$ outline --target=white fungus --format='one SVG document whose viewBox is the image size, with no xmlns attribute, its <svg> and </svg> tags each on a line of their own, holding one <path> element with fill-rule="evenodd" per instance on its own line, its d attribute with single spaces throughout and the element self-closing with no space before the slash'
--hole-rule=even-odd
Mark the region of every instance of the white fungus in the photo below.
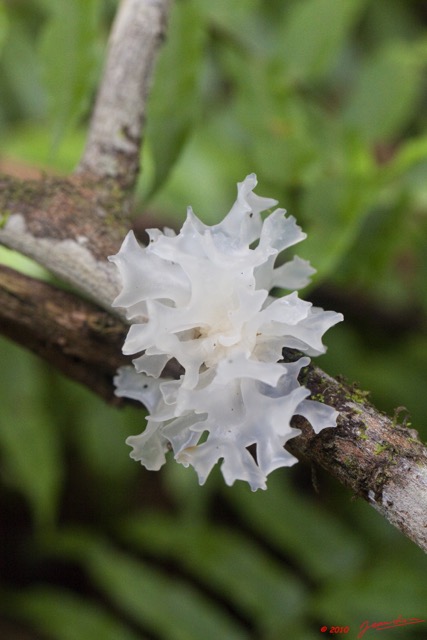
<svg viewBox="0 0 427 640">
<path fill-rule="evenodd" d="M 134 367 L 122 367 L 115 378 L 116 394 L 141 401 L 149 411 L 146 429 L 139 435 L 128 437 L 127 442 L 133 449 L 131 455 L 148 469 L 157 470 L 165 463 L 165 453 L 171 448 L 176 460 L 185 466 L 193 465 L 202 485 L 215 464 L 222 458 L 222 473 L 228 486 L 238 479 L 248 482 L 252 490 L 265 489 L 267 474 L 280 467 L 292 465 L 298 460 L 283 448 L 287 441 L 300 433 L 289 424 L 293 415 L 305 416 L 316 432 L 336 424 L 337 413 L 333 408 L 309 399 L 310 391 L 298 382 L 299 371 L 310 363 L 309 357 L 326 352 L 321 339 L 326 330 L 343 319 L 341 314 L 315 307 L 299 298 L 295 290 L 305 286 L 314 272 L 308 262 L 297 257 L 275 268 L 277 255 L 306 237 L 292 216 L 286 218 L 284 209 L 277 209 L 262 221 L 260 213 L 276 205 L 278 201 L 253 194 L 257 176 L 250 174 L 238 187 L 237 201 L 222 222 L 212 226 L 204 225 L 189 208 L 186 220 L 178 236 L 169 229 L 148 231 L 150 243 L 143 248 L 129 231 L 118 254 L 109 258 L 119 269 L 123 287 L 113 306 L 125 308 L 131 325 L 123 349 L 124 354 L 141 354 L 133 361 Z M 184 372 L 178 380 L 159 378 L 166 364 L 173 357 L 179 362 Z M 284 347 L 301 351 L 305 355 L 295 362 L 280 362 Z M 291 292 L 279 298 L 270 297 L 269 292 L 274 286 Z"/>
</svg>

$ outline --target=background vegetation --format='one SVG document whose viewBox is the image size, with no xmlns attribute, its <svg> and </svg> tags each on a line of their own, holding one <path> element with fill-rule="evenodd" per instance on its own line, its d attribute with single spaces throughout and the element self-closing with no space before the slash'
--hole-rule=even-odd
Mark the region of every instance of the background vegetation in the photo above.
<svg viewBox="0 0 427 640">
<path fill-rule="evenodd" d="M 328 353 L 318 364 L 333 375 L 340 374 L 370 390 L 374 404 L 416 427 L 426 440 L 427 288 L 427 123 L 426 118 L 427 2 L 413 0 L 178 0 L 173 8 L 168 39 L 156 69 L 135 215 L 137 227 L 181 224 L 189 203 L 205 222 L 213 223 L 226 213 L 235 197 L 235 183 L 254 171 L 259 176 L 258 194 L 277 197 L 309 234 L 297 251 L 319 270 L 304 296 L 327 308 L 343 312 L 347 321 L 330 332 Z M 350 626 L 348 637 L 356 637 L 361 622 L 427 615 L 426 556 L 371 509 L 318 470 L 301 465 L 272 474 L 267 491 L 253 494 L 242 483 L 227 489 L 217 471 L 201 489 L 194 473 L 171 463 L 158 473 L 148 473 L 128 458 L 125 436 L 143 430 L 143 411 L 112 409 L 10 343 L 0 342 L 0 637 L 10 639 L 101 640 L 193 640 L 208 639 L 310 640 L 321 637 L 320 626 Z M 43 172 L 69 172 L 79 159 L 116 2 L 112 0 L 0 0 L 0 104 L 1 170 L 25 177 Z M 49 277 L 36 265 L 2 249 L 1 261 L 40 277 Z M 394 638 L 424 638 L 427 623 L 390 631 Z"/>
</svg>

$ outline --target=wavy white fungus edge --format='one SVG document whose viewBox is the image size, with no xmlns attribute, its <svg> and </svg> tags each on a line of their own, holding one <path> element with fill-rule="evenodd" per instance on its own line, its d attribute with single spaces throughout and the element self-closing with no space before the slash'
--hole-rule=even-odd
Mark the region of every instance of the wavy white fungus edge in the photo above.
<svg viewBox="0 0 427 640">
<path fill-rule="evenodd" d="M 147 247 L 141 247 L 131 231 L 127 235 L 119 252 L 110 258 L 119 270 L 124 285 L 113 306 L 124 308 L 131 325 L 123 349 L 124 354 L 144 353 L 133 361 L 134 367 L 122 367 L 115 378 L 116 394 L 141 401 L 150 413 L 145 431 L 125 441 L 134 449 L 130 455 L 148 469 L 157 470 L 165 463 L 165 453 L 172 448 L 176 460 L 186 466 L 192 464 L 202 485 L 215 464 L 222 458 L 221 470 L 228 486 L 238 479 L 247 481 L 253 491 L 266 488 L 266 476 L 279 467 L 292 465 L 298 460 L 283 448 L 286 442 L 301 432 L 289 424 L 294 414 L 305 416 L 316 432 L 336 425 L 337 412 L 333 408 L 309 399 L 310 391 L 298 382 L 299 371 L 311 361 L 305 355 L 296 362 L 280 362 L 284 346 L 314 357 L 326 351 L 321 339 L 326 330 L 343 319 L 341 314 L 315 307 L 299 298 L 295 290 L 305 286 L 314 270 L 308 262 L 297 257 L 275 268 L 277 255 L 306 237 L 292 216 L 286 217 L 284 209 L 277 209 L 262 221 L 260 213 L 276 205 L 276 200 L 257 196 L 252 192 L 257 183 L 255 174 L 250 174 L 238 187 L 237 200 L 223 221 L 213 226 L 204 225 L 189 207 L 186 220 L 178 236 L 171 229 L 148 231 L 150 241 Z M 178 380 L 158 378 L 170 358 L 175 358 L 185 371 Z M 293 291 L 280 298 L 271 297 L 268 292 L 274 287 Z"/>
</svg>

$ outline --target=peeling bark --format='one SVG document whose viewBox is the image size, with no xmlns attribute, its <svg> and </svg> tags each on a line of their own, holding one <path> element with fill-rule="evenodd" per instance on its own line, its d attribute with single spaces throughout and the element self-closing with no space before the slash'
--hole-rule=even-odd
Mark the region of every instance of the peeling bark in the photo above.
<svg viewBox="0 0 427 640">
<path fill-rule="evenodd" d="M 85 152 L 77 171 L 87 173 L 102 178 L 110 178 L 116 181 L 122 191 L 133 191 L 139 172 L 139 158 L 146 113 L 146 103 L 155 56 L 159 47 L 165 36 L 169 0 L 122 0 L 111 33 L 108 54 L 104 73 L 92 118 Z"/>
<path fill-rule="evenodd" d="M 108 256 L 118 251 L 127 227 L 122 219 L 120 203 L 112 197 L 107 185 L 87 180 L 85 176 L 65 178 L 44 177 L 40 180 L 24 180 L 0 175 L 0 243 L 33 259 L 96 303 L 111 311 L 111 303 L 120 288 L 115 268 L 107 260 Z"/>
</svg>

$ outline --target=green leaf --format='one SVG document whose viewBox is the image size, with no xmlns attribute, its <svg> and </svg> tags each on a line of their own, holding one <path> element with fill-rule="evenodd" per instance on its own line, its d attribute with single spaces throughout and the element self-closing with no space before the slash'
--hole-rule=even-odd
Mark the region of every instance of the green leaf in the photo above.
<svg viewBox="0 0 427 640">
<path fill-rule="evenodd" d="M 16 128 L 6 137 L 2 140 L 2 150 L 4 154 L 16 159 L 21 160 L 25 163 L 33 164 L 48 171 L 54 170 L 64 173 L 72 172 L 83 150 L 86 137 L 86 132 L 82 129 L 74 129 L 69 131 L 63 136 L 60 148 L 53 159 L 49 149 L 52 139 L 52 130 L 48 123 L 32 122 Z"/>
<path fill-rule="evenodd" d="M 366 620 L 377 621 L 397 618 L 399 614 L 410 617 L 417 617 L 425 619 L 425 603 L 427 599 L 427 584 L 425 580 L 425 557 L 420 550 L 413 549 L 418 552 L 419 567 L 414 563 L 402 565 L 398 560 L 394 562 L 393 554 L 379 552 L 360 577 L 353 579 L 346 579 L 342 573 L 335 582 L 331 581 L 314 602 L 313 613 L 333 619 L 338 618 L 358 628 L 362 621 Z M 401 634 L 392 637 L 405 639 L 411 637 L 409 633 L 410 627 L 404 627 Z M 425 633 L 425 623 L 414 627 Z"/>
<path fill-rule="evenodd" d="M 74 124 L 88 105 L 94 86 L 94 82 L 99 63 L 98 23 L 99 19 L 100 0 L 57 0 L 49 2 L 51 14 L 43 31 L 40 42 L 40 57 L 43 68 L 44 83 L 48 94 L 50 114 L 54 121 L 53 134 L 53 147 L 58 145 L 67 128 Z"/>
<path fill-rule="evenodd" d="M 279 51 L 288 74 L 291 78 L 302 79 L 312 79 L 325 74 L 336 61 L 345 42 L 345 38 L 358 17 L 366 0 L 305 0 L 304 2 L 296 2 L 289 16 L 284 22 L 284 29 L 280 32 L 279 43 Z"/>
<path fill-rule="evenodd" d="M 425 57 L 425 53 L 422 47 L 392 43 L 367 59 L 360 73 L 355 86 L 343 115 L 345 124 L 353 131 L 357 132 L 367 140 L 375 142 L 389 140 L 400 133 L 403 127 L 407 126 L 418 106 L 422 87 L 419 63 L 420 52 Z"/>
<path fill-rule="evenodd" d="M 316 277 L 318 281 L 331 275 L 339 262 L 357 239 L 361 223 L 368 212 L 366 208 L 366 201 L 370 195 L 364 193 L 364 186 L 356 181 L 346 181 L 331 177 L 325 177 L 318 180 L 305 191 L 302 200 L 303 219 L 309 220 L 309 224 L 303 227 L 308 233 L 308 237 L 297 250 L 298 255 L 309 260 L 317 272 Z"/>
<path fill-rule="evenodd" d="M 263 5 L 262 0 L 231 0 L 216 0 L 214 3 L 210 0 L 199 0 L 199 5 L 202 11 L 204 12 L 209 23 L 233 40 L 240 43 L 244 42 L 245 47 L 258 48 L 264 47 L 266 43 L 262 41 L 261 36 L 266 34 L 262 29 L 262 24 L 265 13 L 268 8 L 266 4 Z M 261 4 L 263 11 L 259 12 Z"/>
<path fill-rule="evenodd" d="M 387 177 L 391 182 L 407 171 L 419 164 L 427 162 L 427 136 L 425 135 L 404 141 L 401 146 L 397 149 L 395 154 L 390 161 L 386 168 L 387 172 Z"/>
<path fill-rule="evenodd" d="M 44 376 L 42 367 L 33 355 L 19 350 L 10 344 L 2 341 L 0 345 L 1 349 L 0 386 L 2 393 L 2 403 L 0 415 L 0 447 L 2 458 L 2 474 L 5 481 L 20 491 L 30 503 L 36 522 L 41 527 L 51 524 L 54 518 L 61 485 L 62 473 L 62 462 L 57 434 L 54 424 L 43 403 Z"/>
<path fill-rule="evenodd" d="M 1 56 L 2 49 L 6 39 L 9 25 L 8 22 L 7 12 L 6 11 L 4 2 L 0 0 L 0 54 Z"/>
<path fill-rule="evenodd" d="M 399 283 L 390 273 L 395 267 L 394 263 L 399 253 L 403 255 L 405 248 L 405 239 L 408 235 L 408 226 L 411 222 L 408 216 L 408 198 L 391 193 L 392 203 L 388 202 L 382 207 L 376 207 L 364 220 L 357 237 L 341 262 L 336 278 L 344 287 L 346 282 L 351 281 L 361 289 L 375 297 L 381 297 L 383 301 L 387 300 L 399 299 L 407 287 L 406 282 Z M 410 299 L 412 294 L 408 292 Z"/>
<path fill-rule="evenodd" d="M 339 127 L 330 127 L 330 143 L 324 135 L 324 145 L 329 144 L 328 150 L 320 153 L 321 161 L 312 176 L 308 176 L 307 185 L 299 201 L 302 226 L 309 236 L 297 249 L 298 255 L 309 260 L 317 272 L 315 277 L 318 281 L 332 275 L 334 270 L 358 238 L 361 225 L 369 213 L 372 203 L 378 198 L 382 185 L 382 174 L 375 164 L 371 152 L 358 136 L 343 133 Z M 318 142 L 320 149 L 320 138 Z"/>
<path fill-rule="evenodd" d="M 169 25 L 167 40 L 157 62 L 153 86 L 149 102 L 147 128 L 147 141 L 150 146 L 155 166 L 155 176 L 147 198 L 151 196 L 166 180 L 191 132 L 200 111 L 200 79 L 203 61 L 202 57 L 204 38 L 203 22 L 196 3 L 190 0 L 173 4 Z"/>
<path fill-rule="evenodd" d="M 222 64 L 227 75 L 234 78 L 233 101 L 223 109 L 222 117 L 217 126 L 218 150 L 227 149 L 222 162 L 226 165 L 230 154 L 225 143 L 221 138 L 229 137 L 228 146 L 234 146 L 251 169 L 260 175 L 267 175 L 269 181 L 273 181 L 282 187 L 284 183 L 297 183 L 306 168 L 313 162 L 314 140 L 310 128 L 310 115 L 305 101 L 284 83 L 282 74 L 278 74 L 277 67 L 268 64 L 268 60 L 254 52 L 245 56 L 235 49 L 225 50 L 222 56 Z M 221 134 L 221 123 L 225 133 Z"/>
<path fill-rule="evenodd" d="M 64 420 L 72 433 L 70 437 L 86 468 L 91 474 L 95 485 L 88 490 L 88 495 L 95 497 L 95 493 L 101 489 L 101 494 L 97 502 L 100 507 L 104 506 L 106 510 L 120 504 L 129 488 L 130 481 L 138 474 L 139 466 L 131 462 L 129 455 L 129 448 L 124 441 L 130 433 L 142 431 L 145 425 L 145 414 L 144 409 L 128 408 L 118 411 L 113 409 L 81 387 L 67 380 L 56 381 L 58 394 L 63 398 L 60 410 L 67 412 Z"/>
<path fill-rule="evenodd" d="M 216 526 L 211 523 L 204 525 L 193 518 L 191 522 L 186 519 L 179 521 L 169 516 L 144 514 L 132 517 L 118 529 L 128 542 L 138 549 L 163 559 L 171 559 L 188 572 L 198 581 L 203 581 L 207 588 L 215 590 L 220 597 L 224 597 L 269 638 L 268 633 L 285 634 L 289 624 L 294 622 L 300 618 L 308 605 L 306 592 L 300 580 L 250 539 L 234 530 Z"/>
<path fill-rule="evenodd" d="M 220 637 L 229 640 L 247 640 L 248 635 L 225 611 L 184 580 L 175 576 L 169 576 L 107 543 L 83 531 L 68 531 L 59 535 L 56 542 L 52 540 L 52 548 L 63 557 L 69 557 L 80 563 L 87 571 L 93 583 L 112 602 L 138 625 L 165 640 L 216 640 Z"/>
<path fill-rule="evenodd" d="M 244 487 L 236 486 L 235 490 L 227 492 L 226 497 L 230 499 L 236 511 L 242 515 L 248 524 L 252 528 L 276 549 L 290 557 L 312 576 L 318 579 L 331 579 L 338 573 L 348 577 L 359 570 L 364 560 L 364 550 L 360 542 L 352 532 L 332 514 L 329 514 L 313 501 L 294 490 L 285 474 L 288 470 L 274 473 L 268 480 L 268 491 L 252 493 Z"/>
<path fill-rule="evenodd" d="M 24 21 L 20 18 L 12 14 L 9 18 L 9 27 L 5 36 L 0 63 L 0 90 L 2 98 L 2 107 L 13 121 L 20 117 L 29 118 L 40 118 L 44 116 L 46 103 L 44 91 L 40 84 L 40 67 L 31 33 Z"/>
<path fill-rule="evenodd" d="M 132 631 L 112 614 L 108 612 L 99 604 L 93 604 L 84 599 L 69 592 L 48 587 L 36 587 L 16 593 L 2 593 L 2 608 L 9 615 L 16 616 L 17 620 L 30 623 L 33 629 L 57 640 L 93 640 L 97 638 L 101 640 L 143 640 L 142 636 Z"/>
</svg>

